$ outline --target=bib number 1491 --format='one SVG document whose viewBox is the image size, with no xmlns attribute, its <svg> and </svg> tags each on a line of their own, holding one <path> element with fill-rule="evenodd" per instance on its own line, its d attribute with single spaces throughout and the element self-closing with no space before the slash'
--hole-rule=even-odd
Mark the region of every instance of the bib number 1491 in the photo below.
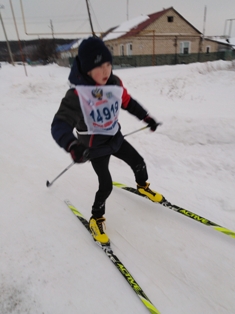
<svg viewBox="0 0 235 314">
<path fill-rule="evenodd" d="M 94 122 L 96 122 L 103 123 L 105 119 L 107 121 L 111 119 L 113 118 L 111 117 L 115 117 L 117 112 L 118 112 L 118 103 L 116 100 L 115 104 L 113 104 L 109 107 L 104 107 L 100 109 L 96 109 L 91 111 L 90 115 L 92 118 Z"/>
</svg>

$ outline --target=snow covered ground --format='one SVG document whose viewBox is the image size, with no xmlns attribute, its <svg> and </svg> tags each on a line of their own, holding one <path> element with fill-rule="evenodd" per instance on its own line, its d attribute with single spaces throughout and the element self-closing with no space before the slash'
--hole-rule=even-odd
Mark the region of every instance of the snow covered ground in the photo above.
<svg viewBox="0 0 235 314">
<path fill-rule="evenodd" d="M 90 163 L 73 166 L 50 187 L 46 188 L 46 180 L 52 180 L 71 163 L 70 156 L 57 146 L 50 134 L 50 124 L 62 98 L 68 88 L 67 81 L 69 69 L 55 65 L 27 67 L 27 78 L 23 66 L 2 65 L 0 72 L 0 134 L 1 146 L 0 161 L 1 165 L 0 198 L 0 314 L 58 314 L 131 313 L 140 314 L 149 313 L 127 283 L 103 252 L 96 245 L 86 230 L 63 202 L 67 197 L 88 219 L 97 185 L 97 180 Z M 122 79 L 132 96 L 140 101 L 163 125 L 154 133 L 147 130 L 132 135 L 127 138 L 145 158 L 152 188 L 164 194 L 169 201 L 196 213 L 234 231 L 235 225 L 235 63 L 219 61 L 199 64 L 114 70 Z M 235 313 L 235 239 L 225 235 L 164 207 L 115 188 L 107 201 L 106 232 L 110 236 L 114 251 L 136 280 L 152 302 L 162 314 L 230 314 Z M 133 174 L 127 165 L 113 157 L 110 164 L 113 180 L 135 186 Z M 119 116 L 124 135 L 145 125 L 123 110 Z"/>
</svg>

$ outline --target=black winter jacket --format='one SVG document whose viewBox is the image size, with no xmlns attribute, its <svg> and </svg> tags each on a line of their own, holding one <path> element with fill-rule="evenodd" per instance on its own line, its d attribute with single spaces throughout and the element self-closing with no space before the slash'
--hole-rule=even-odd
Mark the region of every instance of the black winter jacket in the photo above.
<svg viewBox="0 0 235 314">
<path fill-rule="evenodd" d="M 118 132 L 114 136 L 95 134 L 90 135 L 78 134 L 78 132 L 87 131 L 87 130 L 76 89 L 72 88 L 67 91 L 65 96 L 62 100 L 59 108 L 54 117 L 51 128 L 51 132 L 54 139 L 60 147 L 64 148 L 67 151 L 69 144 L 77 138 L 79 142 L 90 148 L 90 159 L 99 157 L 117 152 L 123 141 L 123 136 L 120 130 L 120 124 Z M 115 85 L 123 87 L 122 103 L 121 108 L 134 115 L 141 120 L 147 115 L 147 111 L 135 100 L 130 96 L 119 78 L 112 74 L 106 84 L 107 85 Z M 72 80 L 78 85 L 96 85 L 92 78 L 87 75 L 82 74 L 79 65 L 79 60 L 77 60 L 77 69 L 74 70 L 74 64 L 72 69 L 74 76 L 76 72 L 76 80 Z"/>
</svg>

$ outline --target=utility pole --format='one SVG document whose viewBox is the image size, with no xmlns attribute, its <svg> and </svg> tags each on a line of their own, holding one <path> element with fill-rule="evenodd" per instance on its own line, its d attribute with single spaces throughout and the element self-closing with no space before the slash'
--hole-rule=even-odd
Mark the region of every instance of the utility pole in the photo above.
<svg viewBox="0 0 235 314">
<path fill-rule="evenodd" d="M 1 13 L 1 10 L 0 11 L 0 17 L 3 30 L 5 38 L 7 45 L 8 50 L 11 62 L 13 66 L 15 65 L 14 62 L 11 50 L 7 36 L 3 21 Z M 2 5 L 0 5 L 0 9 L 3 9 L 5 7 Z"/>
<path fill-rule="evenodd" d="M 49 26 L 52 32 L 52 37 L 54 40 L 54 29 L 53 24 L 51 19 L 50 22 L 50 26 Z"/>
<path fill-rule="evenodd" d="M 89 19 L 90 24 L 93 37 L 94 36 L 96 36 L 96 35 L 94 31 L 92 23 L 91 16 L 89 8 L 88 0 L 86 0 L 87 9 L 88 13 Z"/>
<path fill-rule="evenodd" d="M 53 44 L 53 62 L 55 62 L 55 58 L 57 57 L 56 52 L 56 46 L 54 34 L 54 29 L 52 20 L 50 20 L 50 24 L 49 28 L 50 28 L 52 32 Z"/>
<path fill-rule="evenodd" d="M 127 0 L 127 20 L 129 20 L 129 0 Z"/>
<path fill-rule="evenodd" d="M 204 11 L 204 15 L 203 30 L 203 40 L 205 36 L 206 19 L 207 11 L 207 6 L 205 6 Z"/>
<path fill-rule="evenodd" d="M 207 7 L 208 6 L 205 6 L 204 11 L 203 29 L 203 32 L 199 42 L 198 60 L 199 62 L 200 60 L 200 55 L 203 51 L 204 45 L 205 31 L 206 23 Z"/>
<path fill-rule="evenodd" d="M 20 48 L 21 56 L 24 67 L 25 75 L 28 76 L 27 73 L 27 71 L 25 65 L 25 61 L 22 49 L 20 40 L 17 26 L 15 17 L 13 8 L 12 3 L 12 2 L 13 1 L 9 0 L 10 2 L 11 9 L 14 22 L 17 35 L 19 47 Z"/>
</svg>

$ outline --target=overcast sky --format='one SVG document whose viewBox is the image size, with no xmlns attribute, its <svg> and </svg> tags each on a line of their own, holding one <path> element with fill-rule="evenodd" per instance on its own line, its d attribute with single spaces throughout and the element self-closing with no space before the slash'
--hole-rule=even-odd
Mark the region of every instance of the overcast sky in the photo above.
<svg viewBox="0 0 235 314">
<path fill-rule="evenodd" d="M 164 8 L 174 7 L 181 15 L 200 31 L 203 32 L 204 11 L 206 6 L 205 36 L 218 35 L 231 34 L 231 37 L 235 37 L 235 0 L 164 0 L 89 0 L 92 20 L 94 29 L 97 34 L 120 24 L 128 19 L 134 18 L 142 14 L 149 14 L 160 11 Z M 52 25 L 56 37 L 63 38 L 72 38 L 85 37 L 89 36 L 90 27 L 85 0 L 21 0 L 25 18 L 25 29 L 21 11 L 20 0 L 12 0 L 12 3 L 18 29 L 20 39 L 30 40 L 31 39 L 52 36 Z M 10 0 L 0 0 L 0 5 L 4 6 L 1 12 L 8 40 L 16 40 L 17 37 L 10 4 Z M 2 26 L 0 24 L 0 41 L 4 41 L 5 38 Z M 77 33 L 65 35 L 60 33 Z M 228 19 L 234 19 L 234 21 L 226 21 Z M 48 36 L 44 35 L 48 32 Z"/>
</svg>

